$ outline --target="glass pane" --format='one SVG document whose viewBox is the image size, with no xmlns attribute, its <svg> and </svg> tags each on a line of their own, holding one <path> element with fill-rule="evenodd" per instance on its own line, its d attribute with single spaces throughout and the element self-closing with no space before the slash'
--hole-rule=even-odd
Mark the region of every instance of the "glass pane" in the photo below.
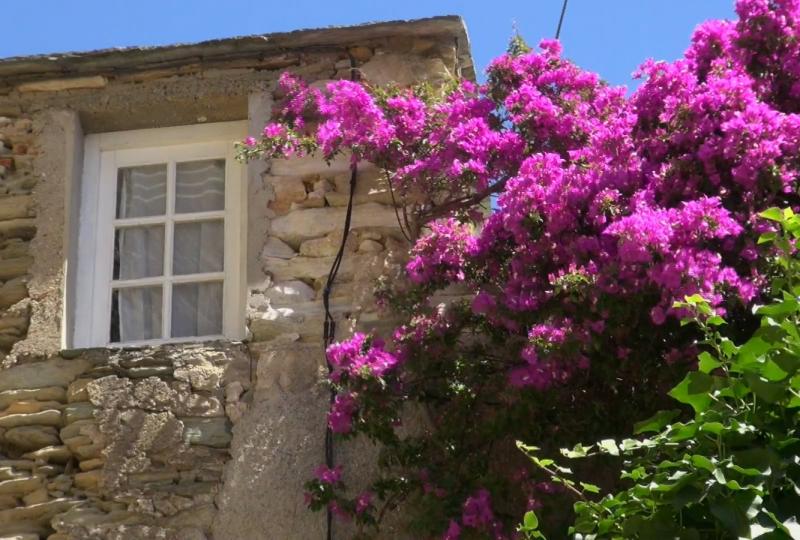
<svg viewBox="0 0 800 540">
<path fill-rule="evenodd" d="M 222 334 L 222 305 L 223 287 L 222 282 L 201 282 L 199 283 L 177 284 L 173 285 L 171 333 L 173 337 L 180 337 L 218 335 Z"/>
<path fill-rule="evenodd" d="M 174 245 L 173 274 L 181 275 L 205 272 L 215 272 L 223 270 L 224 241 L 224 226 L 222 220 L 207 221 L 186 223 L 176 223 L 174 227 Z"/>
<path fill-rule="evenodd" d="M 146 277 L 161 276 L 163 272 L 164 244 L 164 225 L 155 225 L 153 226 L 131 227 L 118 228 L 115 232 L 115 241 L 113 279 L 133 279 Z"/>
<path fill-rule="evenodd" d="M 110 336 L 111 342 L 127 342 L 162 338 L 162 291 L 161 286 L 149 287 L 116 289 L 112 293 L 112 307 Z"/>
<path fill-rule="evenodd" d="M 175 209 L 176 213 L 185 213 L 224 210 L 225 166 L 225 159 L 178 163 L 176 167 L 176 190 Z"/>
<path fill-rule="evenodd" d="M 117 199 L 117 218 L 128 218 L 161 215 L 165 214 L 166 202 L 167 168 L 166 164 L 140 166 L 120 168 L 118 172 Z"/>
</svg>

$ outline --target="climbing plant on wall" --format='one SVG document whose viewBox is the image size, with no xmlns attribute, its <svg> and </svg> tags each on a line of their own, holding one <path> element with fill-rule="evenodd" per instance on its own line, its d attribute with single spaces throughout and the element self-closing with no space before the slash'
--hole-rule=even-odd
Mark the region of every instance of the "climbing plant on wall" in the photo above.
<svg viewBox="0 0 800 540">
<path fill-rule="evenodd" d="M 749 308 L 766 294 L 774 248 L 757 240 L 774 229 L 757 215 L 769 207 L 796 207 L 800 156 L 800 4 L 795 0 L 738 0 L 736 21 L 710 21 L 697 28 L 684 58 L 672 63 L 647 61 L 639 69 L 642 84 L 632 95 L 565 60 L 556 41 L 543 41 L 535 51 L 516 38 L 507 53 L 490 63 L 485 85 L 462 80 L 441 87 L 373 88 L 367 83 L 341 79 L 317 90 L 289 73 L 280 78 L 281 107 L 260 138 L 248 138 L 240 148 L 245 159 L 275 158 L 316 153 L 330 159 L 346 153 L 354 167 L 365 160 L 382 167 L 399 207 L 398 218 L 411 244 L 405 280 L 378 283 L 378 299 L 404 321 L 391 335 L 356 335 L 329 348 L 330 382 L 335 391 L 328 426 L 339 438 L 366 437 L 381 444 L 380 475 L 365 493 L 347 491 L 347 469 L 322 467 L 308 485 L 308 504 L 370 527 L 402 502 L 420 536 L 507 538 L 527 510 L 552 504 L 565 494 L 514 448 L 517 439 L 549 451 L 575 442 L 629 435 L 634 422 L 668 401 L 667 391 L 691 369 L 702 346 L 697 326 L 680 324 L 693 311 L 684 298 L 701 297 L 713 317 L 725 317 L 731 338 L 749 335 L 758 323 Z M 595 469 L 596 484 L 614 484 L 616 472 Z M 402 422 L 407 411 L 417 419 L 412 429 Z M 457 299 L 441 304 L 442 292 Z"/>
</svg>

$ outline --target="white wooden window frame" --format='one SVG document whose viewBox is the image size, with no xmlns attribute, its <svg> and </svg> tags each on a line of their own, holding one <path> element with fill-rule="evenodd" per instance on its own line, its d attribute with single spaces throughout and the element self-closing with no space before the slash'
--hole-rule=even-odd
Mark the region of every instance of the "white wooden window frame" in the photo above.
<svg viewBox="0 0 800 540">
<path fill-rule="evenodd" d="M 234 142 L 243 139 L 247 132 L 247 122 L 220 123 L 139 130 L 88 135 L 84 142 L 84 160 L 79 217 L 78 259 L 74 316 L 75 328 L 71 346 L 77 348 L 112 346 L 116 347 L 204 341 L 224 338 L 238 340 L 245 337 L 245 310 L 246 282 L 245 278 L 246 216 L 246 168 L 235 159 Z M 162 338 L 143 341 L 110 342 L 112 288 L 120 286 L 143 286 L 163 283 Z M 171 324 L 172 283 L 223 280 L 222 335 L 171 338 L 168 331 Z M 114 225 L 144 225 L 166 222 L 164 276 L 114 282 L 113 277 Z M 189 222 L 220 218 L 224 219 L 224 255 L 223 272 L 171 276 L 174 223 Z M 117 172 L 120 167 L 167 163 L 167 216 L 116 219 Z M 174 212 L 176 162 L 225 158 L 225 207 L 223 211 L 201 212 L 182 215 Z"/>
</svg>

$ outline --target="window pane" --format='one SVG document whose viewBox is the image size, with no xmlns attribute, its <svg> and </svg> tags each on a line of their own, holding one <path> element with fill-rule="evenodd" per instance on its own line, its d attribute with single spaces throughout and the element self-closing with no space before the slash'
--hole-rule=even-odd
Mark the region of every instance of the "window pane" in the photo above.
<svg viewBox="0 0 800 540">
<path fill-rule="evenodd" d="M 167 164 L 159 164 L 133 167 L 120 168 L 118 172 L 117 199 L 117 218 L 125 218 L 164 215 L 166 206 Z"/>
<path fill-rule="evenodd" d="M 176 223 L 174 227 L 174 247 L 173 274 L 181 275 L 205 272 L 217 272 L 223 270 L 224 241 L 224 226 L 222 220 L 207 221 L 186 223 Z"/>
<path fill-rule="evenodd" d="M 116 289 L 112 293 L 112 307 L 110 337 L 112 342 L 127 342 L 162 338 L 162 290 L 160 286 Z"/>
<path fill-rule="evenodd" d="M 187 213 L 220 210 L 224 210 L 225 166 L 225 159 L 199 161 L 179 163 L 176 166 L 176 190 L 175 209 L 176 213 Z"/>
<path fill-rule="evenodd" d="M 133 279 L 147 277 L 159 276 L 163 274 L 164 238 L 164 226 L 159 224 L 154 226 L 130 227 L 118 228 L 115 232 L 114 266 L 113 279 Z"/>
<path fill-rule="evenodd" d="M 222 303 L 223 289 L 222 282 L 201 282 L 199 283 L 177 284 L 173 286 L 171 333 L 173 337 L 180 337 L 218 335 L 222 333 Z"/>
</svg>

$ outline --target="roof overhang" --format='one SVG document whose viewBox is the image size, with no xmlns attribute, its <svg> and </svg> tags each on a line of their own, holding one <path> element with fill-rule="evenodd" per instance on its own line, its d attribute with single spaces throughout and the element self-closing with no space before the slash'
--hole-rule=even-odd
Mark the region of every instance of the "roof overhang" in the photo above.
<svg viewBox="0 0 800 540">
<path fill-rule="evenodd" d="M 475 75 L 466 27 L 460 16 L 440 16 L 425 19 L 371 23 L 353 26 L 323 28 L 212 40 L 191 44 L 180 44 L 164 46 L 118 48 L 84 52 L 51 54 L 0 59 L 0 86 L 15 86 L 53 79 L 113 76 L 143 71 L 180 69 L 185 66 L 199 66 L 200 70 L 216 67 L 260 67 L 264 69 L 280 69 L 294 65 L 299 54 L 335 49 L 396 36 L 452 38 L 457 48 L 459 66 L 464 77 L 474 79 Z"/>
</svg>

